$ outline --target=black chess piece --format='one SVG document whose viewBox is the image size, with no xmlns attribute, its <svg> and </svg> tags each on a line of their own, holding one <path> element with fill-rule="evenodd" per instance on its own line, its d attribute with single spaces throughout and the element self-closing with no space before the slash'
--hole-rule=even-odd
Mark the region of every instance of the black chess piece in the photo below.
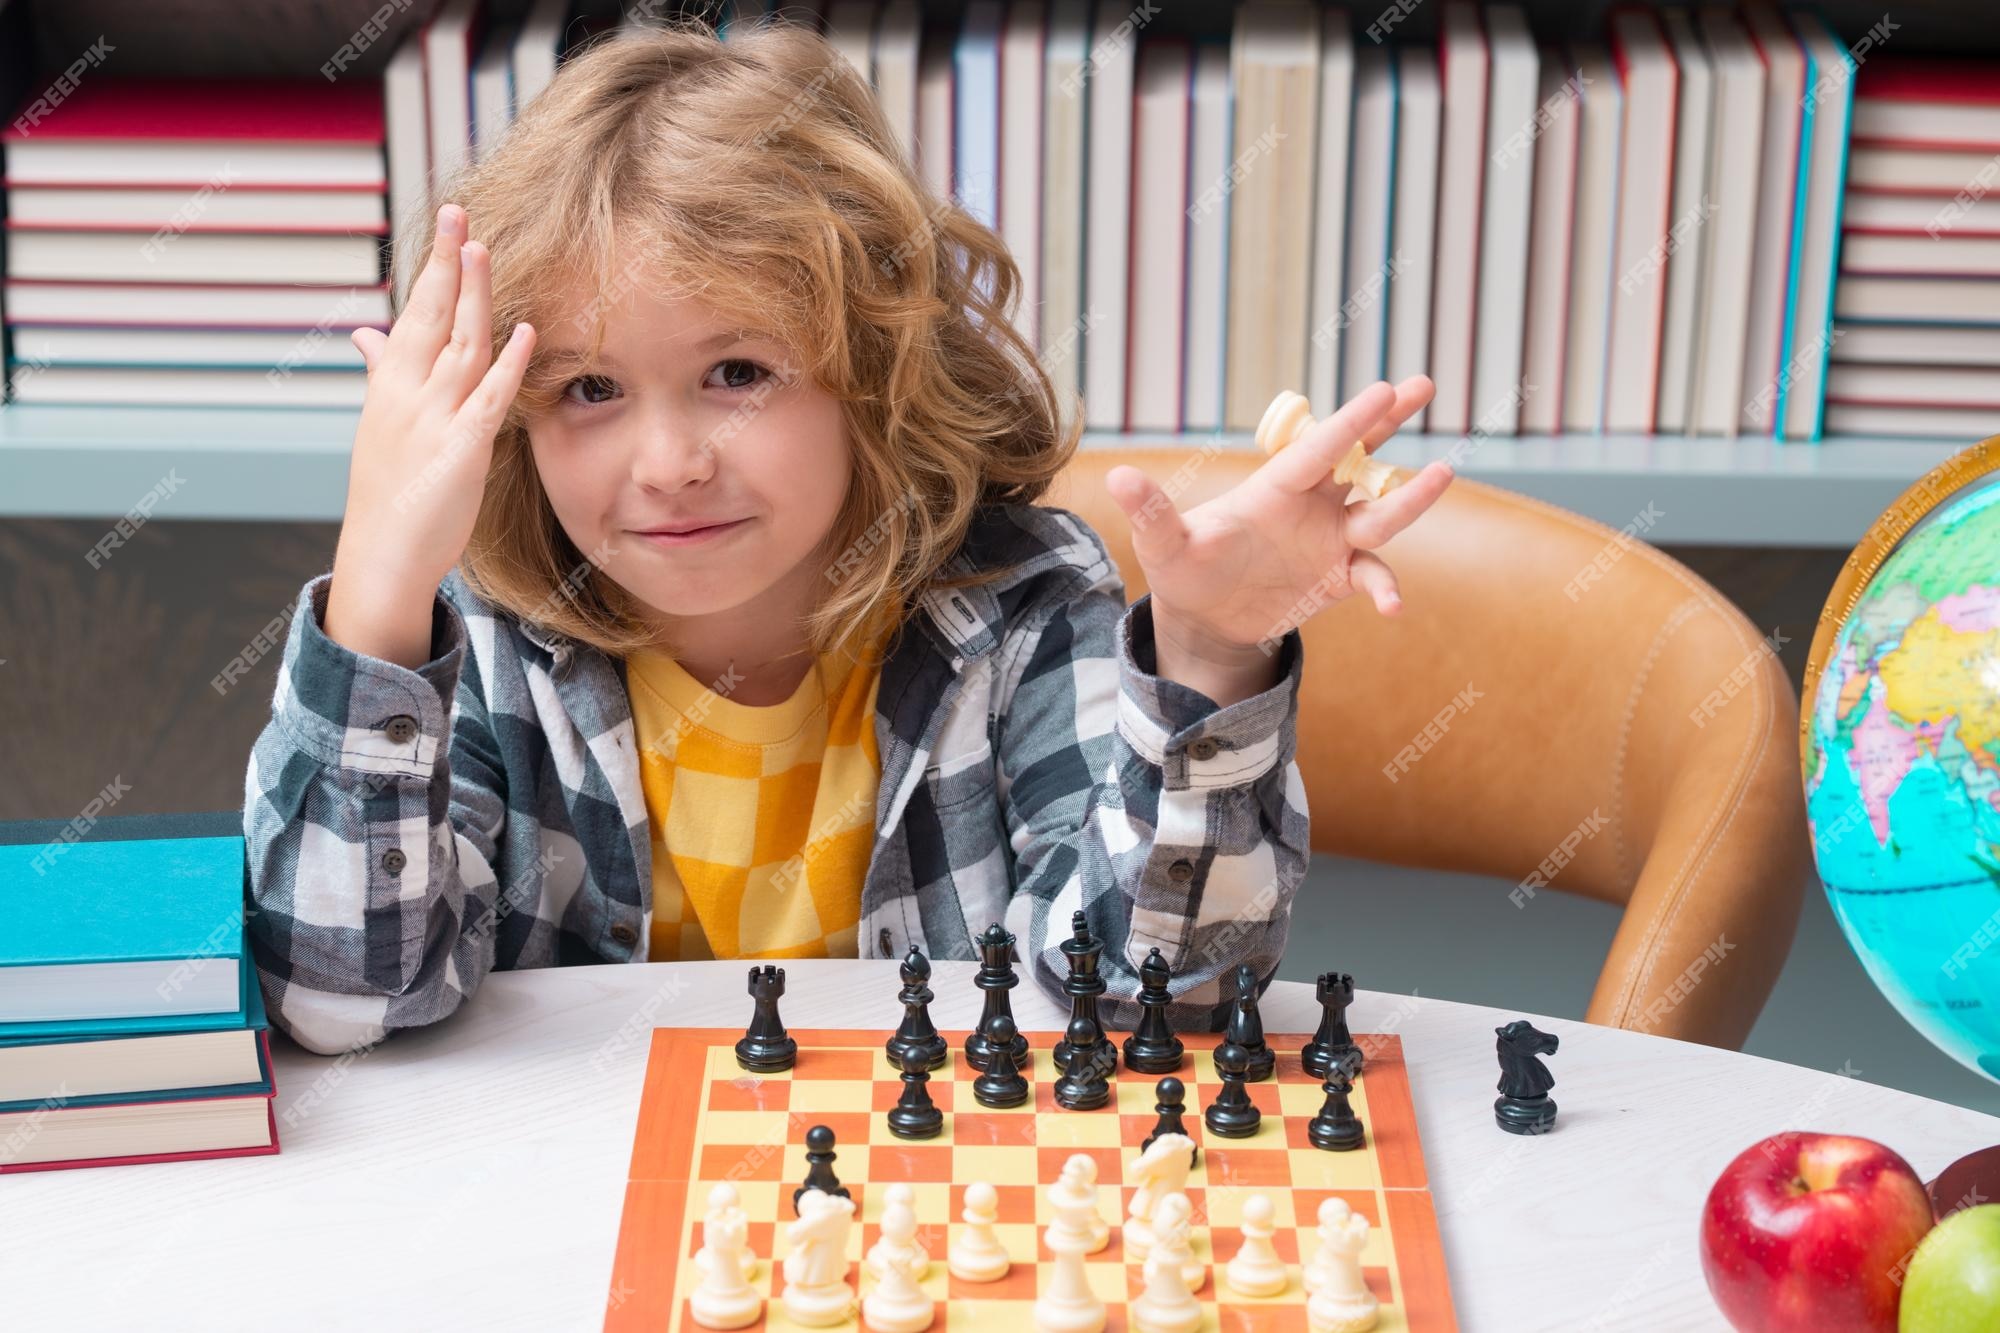
<svg viewBox="0 0 2000 1333">
<path fill-rule="evenodd" d="M 1170 975 L 1167 963 L 1158 948 L 1153 948 L 1140 967 L 1141 989 L 1137 997 L 1142 1013 L 1138 1026 L 1122 1045 L 1126 1067 L 1140 1073 L 1165 1074 L 1180 1069 L 1184 1056 L 1184 1044 L 1169 1028 L 1166 1011 L 1172 1000 L 1168 987 Z"/>
<path fill-rule="evenodd" d="M 829 1127 L 823 1124 L 810 1127 L 806 1136 L 806 1159 L 808 1167 L 804 1182 L 792 1192 L 793 1214 L 798 1212 L 798 1201 L 806 1190 L 813 1189 L 851 1199 L 850 1191 L 838 1181 L 833 1169 L 835 1155 L 835 1135 Z"/>
<path fill-rule="evenodd" d="M 1116 1068 L 1117 1056 L 1116 1048 L 1104 1030 L 1098 1011 L 1098 999 L 1108 988 L 1098 968 L 1104 944 L 1091 936 L 1084 910 L 1078 909 L 1072 914 L 1072 937 L 1059 945 L 1070 968 L 1063 988 L 1071 1000 L 1072 1012 L 1063 1037 L 1054 1048 L 1055 1067 L 1066 1070 L 1070 1062 L 1072 1041 L 1078 1040 L 1075 1032 L 1079 1019 L 1087 1023 L 1089 1044 L 1099 1065 L 1108 1064 L 1107 1075 Z"/>
<path fill-rule="evenodd" d="M 1237 988 L 1236 1007 L 1226 1028 L 1225 1039 L 1243 1047 L 1247 1058 L 1245 1074 L 1247 1081 L 1262 1081 L 1271 1077 L 1275 1068 L 1275 1053 L 1266 1042 L 1259 1008 L 1255 971 L 1248 963 L 1238 965 L 1235 974 Z"/>
<path fill-rule="evenodd" d="M 943 1129 L 943 1115 L 930 1096 L 927 1086 L 930 1077 L 922 1050 L 915 1045 L 903 1047 L 899 1058 L 902 1086 L 901 1097 L 886 1115 L 887 1128 L 897 1137 L 907 1139 L 929 1139 L 937 1136 Z"/>
<path fill-rule="evenodd" d="M 1261 1120 L 1261 1112 L 1250 1099 L 1246 1084 L 1246 1073 L 1249 1066 L 1249 1054 L 1241 1044 L 1226 1038 L 1215 1050 L 1213 1058 L 1221 1083 L 1221 1090 L 1204 1112 L 1203 1121 L 1209 1132 L 1228 1138 L 1244 1138 L 1255 1134 Z"/>
<path fill-rule="evenodd" d="M 785 991 L 785 971 L 773 964 L 749 969 L 748 989 L 755 1002 L 755 1012 L 744 1036 L 735 1043 L 735 1057 L 740 1067 L 753 1072 L 771 1073 L 791 1069 L 796 1063 L 797 1043 L 787 1032 L 779 1015 L 778 1001 Z"/>
<path fill-rule="evenodd" d="M 1109 1077 L 1115 1055 L 1109 1065 L 1104 1058 L 1110 1044 L 1097 1045 L 1093 1039 L 1103 1036 L 1094 1021 L 1087 1017 L 1079 1016 L 1071 1019 L 1066 1034 L 1069 1060 L 1054 1087 L 1053 1098 L 1060 1107 L 1070 1110 L 1092 1110 L 1109 1103 L 1111 1092 Z"/>
<path fill-rule="evenodd" d="M 1169 1076 L 1160 1080 L 1156 1087 L 1156 1109 L 1158 1116 L 1155 1127 L 1141 1142 L 1142 1153 L 1157 1138 L 1166 1134 L 1187 1134 L 1182 1118 L 1185 1106 L 1185 1088 L 1183 1082 L 1177 1078 Z M 1191 1150 L 1190 1166 L 1198 1165 L 1199 1151 L 1198 1146 Z"/>
<path fill-rule="evenodd" d="M 1028 1080 L 1021 1072 L 1014 1054 L 1017 1032 L 1011 1014 L 1003 1012 L 993 1017 L 982 1034 L 987 1039 L 988 1061 L 983 1071 L 973 1084 L 973 1096 L 980 1105 L 992 1108 L 1004 1108 L 1016 1106 L 1027 1100 L 1030 1091 Z"/>
<path fill-rule="evenodd" d="M 1302 1063 L 1307 1072 L 1323 1080 L 1336 1062 L 1346 1068 L 1351 1077 L 1358 1076 L 1364 1065 L 1363 1053 L 1350 1036 L 1345 1015 L 1354 995 L 1354 984 L 1351 975 L 1337 972 L 1319 973 L 1316 984 L 1316 997 L 1322 1007 L 1322 1016 L 1313 1039 L 1301 1051 Z"/>
<path fill-rule="evenodd" d="M 995 921 L 976 941 L 981 957 L 981 966 L 974 983 L 985 993 L 984 1005 L 978 1026 L 967 1037 L 964 1048 L 967 1061 L 974 1069 L 986 1070 L 991 1053 L 987 1032 L 995 1018 L 1004 1016 L 1014 1037 L 1012 1043 L 1016 1070 L 1026 1066 L 1028 1056 L 1027 1038 L 1014 1027 L 1009 991 L 1020 983 L 1011 963 L 1011 952 L 1016 937 Z"/>
<path fill-rule="evenodd" d="M 1325 1075 L 1323 1085 L 1325 1100 L 1320 1110 L 1308 1124 L 1308 1139 L 1316 1148 L 1332 1151 L 1347 1151 L 1361 1148 L 1365 1141 L 1365 1131 L 1362 1123 L 1352 1110 L 1349 1099 L 1353 1083 L 1352 1076 L 1344 1065 L 1336 1062 Z"/>
<path fill-rule="evenodd" d="M 928 1012 L 928 1004 L 936 997 L 928 985 L 932 966 L 920 949 L 912 945 L 900 968 L 902 987 L 899 997 L 906 1013 L 897 1030 L 884 1045 L 890 1063 L 902 1068 L 901 1053 L 911 1049 L 920 1057 L 926 1070 L 939 1068 L 945 1063 L 948 1053 L 948 1043 L 937 1031 Z"/>
<path fill-rule="evenodd" d="M 1493 1106 L 1498 1127 L 1515 1134 L 1540 1134 L 1553 1128 L 1558 1106 L 1548 1095 L 1554 1078 L 1536 1056 L 1556 1054 L 1559 1037 L 1537 1030 L 1527 1020 L 1517 1020 L 1495 1029 L 1501 1074 L 1497 1089 L 1502 1093 Z"/>
</svg>

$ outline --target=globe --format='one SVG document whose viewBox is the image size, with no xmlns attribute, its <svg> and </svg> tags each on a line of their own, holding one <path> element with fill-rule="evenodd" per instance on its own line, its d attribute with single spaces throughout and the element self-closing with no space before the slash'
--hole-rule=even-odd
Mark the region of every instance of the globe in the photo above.
<svg viewBox="0 0 2000 1333">
<path fill-rule="evenodd" d="M 1945 1054 L 2000 1082 L 2000 475 L 2000 436 L 1956 455 L 1909 490 L 1874 526 L 1844 568 L 1815 635 L 1802 698 L 1802 758 L 1807 810 L 1818 871 L 1839 925 L 1869 977 L 1902 1016 Z"/>
</svg>

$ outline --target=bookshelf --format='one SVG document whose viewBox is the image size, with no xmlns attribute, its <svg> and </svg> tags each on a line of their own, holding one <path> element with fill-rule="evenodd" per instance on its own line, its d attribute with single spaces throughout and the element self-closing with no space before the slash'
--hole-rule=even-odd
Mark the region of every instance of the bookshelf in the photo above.
<svg viewBox="0 0 2000 1333">
<path fill-rule="evenodd" d="M 1403 435 L 1385 447 L 1382 457 L 1405 467 L 1456 454 L 1463 475 L 1549 501 L 1620 529 L 1654 506 L 1643 536 L 1652 543 L 1845 548 L 1909 484 L 1964 445 L 1930 440 L 1842 438 L 1811 444 L 1780 444 L 1767 439 L 1695 439 L 1626 435 L 1489 438 L 1470 444 L 1461 437 Z M 152 519 L 338 522 L 344 504 L 348 455 L 358 415 L 348 411 L 10 405 L 0 411 L 0 516 L 117 519 L 159 489 Z M 1211 436 L 1089 433 L 1082 447 L 1201 447 Z M 1254 449 L 1248 433 L 1222 435 L 1231 448 Z"/>
</svg>

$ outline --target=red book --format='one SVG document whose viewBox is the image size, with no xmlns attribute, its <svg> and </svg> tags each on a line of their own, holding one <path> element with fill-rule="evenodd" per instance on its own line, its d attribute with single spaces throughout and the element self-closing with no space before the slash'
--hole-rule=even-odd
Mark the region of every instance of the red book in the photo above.
<svg viewBox="0 0 2000 1333">
<path fill-rule="evenodd" d="M 282 79 L 98 79 L 81 81 L 67 97 L 45 108 L 31 102 L 4 133 L 8 186 L 64 186 L 300 189 L 381 191 L 384 187 L 382 90 L 379 81 L 356 79 L 334 82 Z"/>
<path fill-rule="evenodd" d="M 1985 59 L 1936 59 L 1882 55 L 1869 58 L 1857 71 L 1850 137 L 1853 144 L 1910 147 L 2000 149 L 2000 61 Z"/>
</svg>

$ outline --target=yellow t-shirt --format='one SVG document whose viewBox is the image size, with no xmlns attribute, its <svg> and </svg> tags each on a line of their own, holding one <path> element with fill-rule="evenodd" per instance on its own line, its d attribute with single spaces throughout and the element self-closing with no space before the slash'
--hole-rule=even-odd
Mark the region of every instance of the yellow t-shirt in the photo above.
<svg viewBox="0 0 2000 1333">
<path fill-rule="evenodd" d="M 881 662 L 880 637 L 858 654 L 847 648 L 818 658 L 790 699 L 766 707 L 737 703 L 693 677 L 663 652 L 628 657 L 628 679 L 652 842 L 653 907 L 648 956 L 654 959 L 856 957 L 862 884 L 871 852 L 880 763 L 873 722 Z"/>
</svg>

